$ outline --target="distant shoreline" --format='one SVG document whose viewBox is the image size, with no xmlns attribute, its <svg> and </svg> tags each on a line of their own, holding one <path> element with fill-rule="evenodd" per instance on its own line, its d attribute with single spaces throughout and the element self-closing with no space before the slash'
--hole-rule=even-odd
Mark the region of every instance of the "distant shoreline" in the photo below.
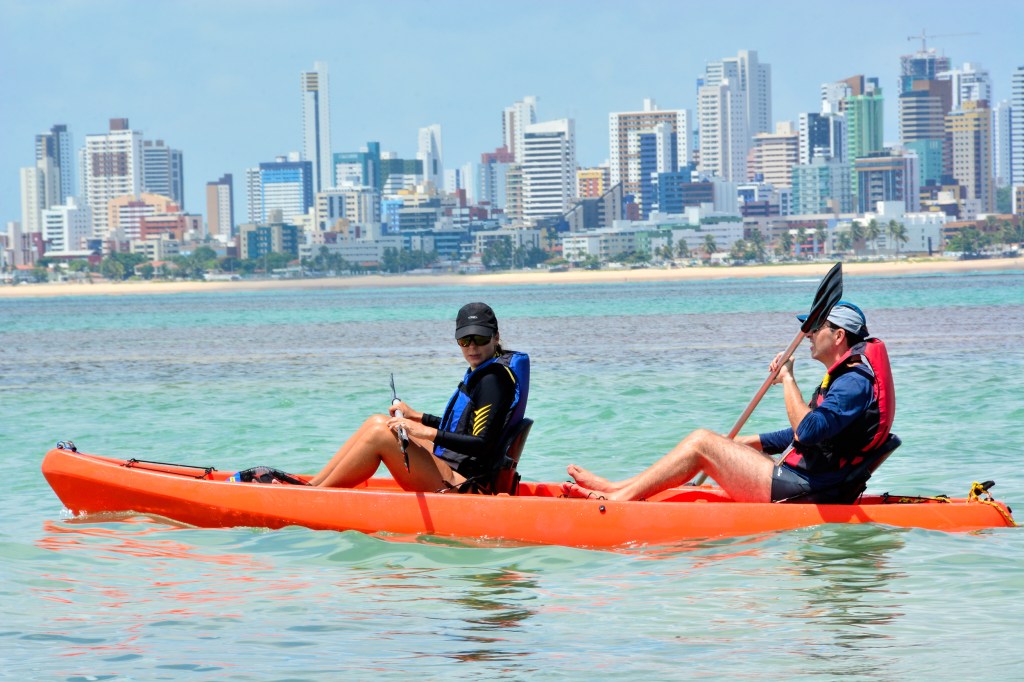
<svg viewBox="0 0 1024 682">
<path fill-rule="evenodd" d="M 461 286 L 468 287 L 515 285 L 532 285 L 713 280 L 737 278 L 792 277 L 820 278 L 828 271 L 829 263 L 813 263 L 743 266 L 739 267 L 719 266 L 601 270 L 570 270 L 565 272 L 523 271 L 467 275 L 448 274 L 400 275 L 378 275 L 307 279 L 281 279 L 222 281 L 142 281 L 0 285 L 0 298 L 36 298 L 70 296 L 169 294 L 238 291 L 351 289 L 360 288 Z M 1024 257 L 959 261 L 935 259 L 844 263 L 844 274 L 848 276 L 873 276 L 992 271 L 1024 271 Z"/>
</svg>

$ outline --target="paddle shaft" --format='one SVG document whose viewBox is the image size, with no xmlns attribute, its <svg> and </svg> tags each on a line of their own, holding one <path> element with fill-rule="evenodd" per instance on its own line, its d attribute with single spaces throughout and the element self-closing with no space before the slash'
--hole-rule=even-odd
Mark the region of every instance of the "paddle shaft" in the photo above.
<svg viewBox="0 0 1024 682">
<path fill-rule="evenodd" d="M 745 423 L 779 374 L 783 365 L 788 361 L 807 334 L 801 330 L 780 357 L 775 369 L 771 372 L 730 431 L 726 437 L 733 439 L 737 436 Z M 701 485 L 707 478 L 707 474 L 703 473 L 695 480 L 695 485 Z"/>
</svg>

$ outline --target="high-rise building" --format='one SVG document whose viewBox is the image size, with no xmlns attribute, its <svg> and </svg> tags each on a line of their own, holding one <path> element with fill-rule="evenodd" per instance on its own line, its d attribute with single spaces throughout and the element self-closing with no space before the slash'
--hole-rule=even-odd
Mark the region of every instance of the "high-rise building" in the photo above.
<svg viewBox="0 0 1024 682">
<path fill-rule="evenodd" d="M 669 144 L 672 148 L 666 148 L 661 158 L 673 167 L 658 168 L 656 172 L 671 172 L 688 163 L 691 153 L 689 148 L 691 136 L 690 112 L 686 110 L 659 110 L 653 99 L 644 99 L 642 111 L 610 113 L 609 117 L 610 185 L 622 183 L 624 194 L 642 195 L 641 184 L 651 182 L 651 175 L 642 175 L 639 141 L 639 133 L 653 134 L 658 124 L 664 124 L 668 127 L 661 134 L 662 145 Z"/>
<path fill-rule="evenodd" d="M 441 128 L 441 124 L 434 124 L 419 129 L 417 159 L 422 162 L 423 170 L 423 180 L 432 184 L 438 190 L 444 189 L 444 173 Z"/>
<path fill-rule="evenodd" d="M 822 157 L 839 161 L 845 160 L 846 148 L 846 119 L 844 115 L 836 113 L 817 113 L 809 112 L 799 114 L 798 125 L 798 163 L 808 165 L 814 158 Z"/>
<path fill-rule="evenodd" d="M 883 94 L 876 78 L 866 79 L 862 76 L 856 76 L 846 80 L 847 83 L 856 83 L 860 87 L 851 87 L 852 94 L 843 101 L 843 107 L 847 122 L 846 161 L 851 166 L 851 192 L 855 198 L 859 196 L 857 172 L 855 166 L 856 159 L 864 157 L 870 154 L 882 151 L 884 142 Z"/>
<path fill-rule="evenodd" d="M 315 62 L 313 71 L 301 72 L 300 81 L 302 97 L 303 129 L 303 159 L 311 163 L 312 189 L 317 192 L 326 187 L 333 186 L 331 142 L 331 132 L 328 71 L 326 62 Z"/>
<path fill-rule="evenodd" d="M 250 222 L 257 223 L 270 222 L 272 210 L 280 210 L 283 221 L 288 222 L 305 215 L 314 203 L 312 161 L 300 161 L 297 153 L 292 153 L 287 156 L 277 156 L 274 162 L 260 163 L 258 167 L 247 169 L 247 184 L 249 188 L 249 210 Z"/>
<path fill-rule="evenodd" d="M 747 131 L 744 97 L 731 80 L 726 79 L 713 84 L 707 84 L 700 87 L 698 104 L 699 118 L 699 137 L 700 153 L 698 170 L 706 175 L 719 177 L 731 182 L 745 182 L 747 178 L 746 164 L 750 137 Z"/>
<path fill-rule="evenodd" d="M 62 124 L 57 124 L 51 127 L 50 131 L 36 136 L 36 162 L 40 161 L 46 158 L 51 158 L 59 175 L 58 190 L 58 203 L 63 203 L 66 199 L 74 194 L 74 171 L 73 152 L 71 135 L 66 125 Z"/>
<path fill-rule="evenodd" d="M 184 211 L 184 193 L 183 160 L 181 151 L 169 148 L 162 140 L 151 141 L 143 140 L 143 166 L 142 191 L 169 197 Z"/>
<path fill-rule="evenodd" d="M 108 219 L 107 217 L 108 236 L 120 240 L 136 240 L 145 238 L 142 232 L 143 219 L 147 217 L 174 213 L 181 214 L 180 208 L 173 200 L 166 196 L 149 193 L 142 193 L 138 196 L 124 195 L 111 199 L 107 205 Z"/>
<path fill-rule="evenodd" d="M 368 187 L 356 188 L 332 188 L 316 194 L 315 228 L 320 231 L 333 231 L 339 220 L 344 220 L 353 224 L 380 223 L 382 214 L 380 196 L 376 189 Z"/>
<path fill-rule="evenodd" d="M 908 81 L 908 89 L 900 93 L 898 97 L 900 140 L 905 147 L 914 151 L 919 156 L 920 185 L 941 183 L 943 177 L 949 174 L 950 152 L 946 138 L 945 125 L 946 115 L 951 110 L 953 101 L 952 84 L 950 80 L 935 80 L 917 79 Z"/>
<path fill-rule="evenodd" d="M 574 119 L 561 119 L 526 126 L 524 132 L 522 166 L 523 188 L 523 215 L 526 220 L 535 222 L 543 218 L 562 214 L 568 209 L 575 195 L 576 151 Z"/>
<path fill-rule="evenodd" d="M 220 238 L 225 241 L 235 235 L 235 227 L 233 201 L 233 179 L 231 174 L 226 174 L 214 182 L 208 182 L 206 186 L 206 200 L 208 232 L 211 236 Z"/>
<path fill-rule="evenodd" d="M 577 195 L 580 199 L 597 198 L 601 196 L 610 189 L 611 185 L 610 178 L 610 168 L 607 166 L 579 169 L 576 174 L 577 180 Z"/>
<path fill-rule="evenodd" d="M 94 238 L 106 239 L 108 235 L 108 204 L 113 198 L 129 195 L 138 195 L 142 188 L 143 166 L 143 148 L 142 131 L 130 130 L 128 118 L 110 119 L 109 132 L 102 134 L 90 134 L 85 137 L 85 146 L 81 151 L 83 197 L 91 212 Z"/>
<path fill-rule="evenodd" d="M 758 133 L 754 137 L 750 163 L 748 167 L 748 179 L 757 180 L 759 175 L 762 181 L 770 184 L 777 188 L 791 188 L 793 166 L 797 164 L 799 159 L 799 134 L 790 121 L 776 123 L 776 133 Z"/>
<path fill-rule="evenodd" d="M 259 166 L 246 169 L 246 179 L 245 177 L 247 202 L 246 205 L 246 218 L 249 223 L 257 223 L 262 221 L 263 210 L 262 186 Z"/>
<path fill-rule="evenodd" d="M 528 96 L 503 110 L 503 145 L 511 152 L 514 162 L 522 163 L 524 148 L 524 135 L 526 127 L 537 122 L 537 98 L 533 96 Z"/>
<path fill-rule="evenodd" d="M 47 245 L 46 249 L 47 253 L 63 253 L 82 249 L 86 240 L 90 238 L 92 227 L 89 208 L 78 204 L 75 198 L 71 195 L 64 203 L 50 207 L 42 212 L 43 238 Z"/>
<path fill-rule="evenodd" d="M 508 165 L 505 175 L 506 180 L 505 193 L 505 212 L 512 224 L 518 226 L 525 222 L 524 207 L 524 176 L 523 167 L 516 163 Z"/>
<path fill-rule="evenodd" d="M 940 72 L 937 76 L 937 80 L 950 80 L 952 101 L 951 110 L 961 109 L 963 102 L 984 100 L 992 103 L 992 89 L 991 78 L 988 71 L 982 68 L 981 65 L 967 62 L 961 68 Z"/>
<path fill-rule="evenodd" d="M 827 213 L 848 213 L 854 210 L 850 188 L 850 171 L 849 164 L 823 156 L 815 156 L 809 164 L 798 164 L 792 168 L 792 213 L 798 215 L 809 215 Z"/>
<path fill-rule="evenodd" d="M 976 212 L 993 212 L 995 208 L 995 189 L 992 174 L 992 150 L 991 111 L 986 100 L 979 101 L 965 101 L 961 108 L 948 114 L 946 118 L 946 131 L 950 139 L 952 152 L 951 165 L 953 178 L 966 189 L 966 199 L 976 201 Z"/>
<path fill-rule="evenodd" d="M 1011 108 L 1008 100 L 1004 100 L 993 106 L 993 175 L 997 188 L 1010 186 L 1011 177 Z"/>
<path fill-rule="evenodd" d="M 703 84 L 713 86 L 729 81 L 733 90 L 740 95 L 748 144 L 755 134 L 772 132 L 772 120 L 771 65 L 760 63 L 756 50 L 740 50 L 736 57 L 729 57 L 707 65 Z"/>
<path fill-rule="evenodd" d="M 21 225 L 23 231 L 27 234 L 42 232 L 42 212 L 50 207 L 58 204 L 60 176 L 52 158 L 44 157 L 36 161 L 34 166 L 21 168 L 20 179 L 22 218 Z"/>
<path fill-rule="evenodd" d="M 915 153 L 908 154 L 893 150 L 885 150 L 858 157 L 853 161 L 857 192 L 854 196 L 856 203 L 856 209 L 859 214 L 875 210 L 879 201 L 898 201 L 903 203 L 906 212 L 918 212 L 920 208 L 918 159 Z"/>
<path fill-rule="evenodd" d="M 1024 186 L 1024 66 L 1019 66 L 1013 73 L 1011 79 L 1011 121 L 1010 128 L 1011 150 L 1011 186 Z"/>
<path fill-rule="evenodd" d="M 629 135 L 630 141 L 628 149 L 631 153 L 636 152 L 636 160 L 635 164 L 638 168 L 639 186 L 639 200 L 641 219 L 647 219 L 657 202 L 657 179 L 659 174 L 676 172 L 680 165 L 678 154 L 678 134 L 672 131 L 667 122 L 657 123 L 651 130 L 631 131 Z"/>
<path fill-rule="evenodd" d="M 482 204 L 489 204 L 492 209 L 504 209 L 507 203 L 506 196 L 507 174 L 508 170 L 513 163 L 513 158 L 511 153 L 504 145 L 493 152 L 481 154 L 481 160 L 478 169 L 478 202 Z"/>
<path fill-rule="evenodd" d="M 941 55 L 933 48 L 919 50 L 911 55 L 903 55 L 900 59 L 900 77 L 899 81 L 901 94 L 910 91 L 914 81 L 923 80 L 929 81 L 937 79 L 939 74 L 950 70 L 950 58 Z"/>
</svg>

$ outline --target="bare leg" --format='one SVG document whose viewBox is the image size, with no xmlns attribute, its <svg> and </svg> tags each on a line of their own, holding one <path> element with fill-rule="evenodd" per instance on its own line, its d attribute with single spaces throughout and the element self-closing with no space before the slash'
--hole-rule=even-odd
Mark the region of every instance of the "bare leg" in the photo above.
<svg viewBox="0 0 1024 682">
<path fill-rule="evenodd" d="M 457 484 L 465 480 L 443 462 L 434 457 L 426 447 L 416 442 L 410 442 L 408 449 L 410 470 L 406 470 L 400 445 L 396 436 L 387 426 L 387 418 L 382 415 L 375 415 L 366 420 L 363 424 L 342 446 L 327 465 L 309 481 L 311 485 L 326 487 L 352 487 L 370 478 L 383 462 L 397 482 L 406 490 L 430 492 L 446 487 L 446 483 Z"/>
<path fill-rule="evenodd" d="M 606 498 L 616 500 L 630 500 L 643 499 L 663 490 L 684 484 L 703 469 L 736 501 L 753 502 L 770 502 L 773 460 L 758 451 L 707 430 L 697 430 L 689 435 L 671 451 L 643 472 L 618 484 L 612 484 L 612 489 L 607 491 L 578 484 L 565 484 L 562 489 L 571 496 L 586 497 L 594 493 L 607 493 Z M 604 480 L 596 477 L 587 482 L 600 482 Z"/>
</svg>

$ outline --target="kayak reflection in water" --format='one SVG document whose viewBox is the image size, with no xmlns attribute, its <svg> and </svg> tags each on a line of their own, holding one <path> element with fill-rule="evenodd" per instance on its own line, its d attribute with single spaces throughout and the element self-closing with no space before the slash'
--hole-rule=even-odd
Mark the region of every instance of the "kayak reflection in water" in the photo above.
<svg viewBox="0 0 1024 682">
<path fill-rule="evenodd" d="M 715 480 L 735 501 L 760 503 L 788 501 L 850 503 L 863 488 L 852 494 L 848 476 L 888 438 L 894 412 L 895 399 L 885 347 L 878 339 L 870 338 L 864 313 L 854 304 L 840 300 L 818 326 L 807 332 L 812 358 L 822 363 L 829 371 L 809 402 L 805 402 L 795 378 L 792 357 L 780 366 L 781 354 L 770 363 L 770 371 L 780 370 L 772 383 L 782 384 L 789 427 L 779 431 L 731 439 L 705 429 L 695 430 L 666 455 L 638 475 L 614 483 L 572 463 L 566 469 L 575 482 L 563 484 L 563 492 L 572 497 L 600 497 L 613 500 L 638 500 L 686 483 L 702 471 Z M 767 455 L 783 453 L 791 444 L 794 448 L 777 464 Z"/>
<path fill-rule="evenodd" d="M 526 354 L 504 350 L 501 345 L 497 319 L 492 309 L 484 303 L 469 303 L 460 309 L 456 318 L 455 339 L 469 367 L 441 417 L 417 411 L 399 400 L 389 408 L 389 415 L 372 415 L 341 447 L 326 466 L 310 480 L 310 485 L 328 487 L 352 487 L 370 478 L 382 462 L 402 488 L 410 491 L 431 492 L 457 488 L 468 480 L 491 471 L 502 454 L 500 450 L 503 434 L 522 419 L 526 405 L 529 360 Z M 404 453 L 401 433 L 408 437 Z"/>
</svg>

